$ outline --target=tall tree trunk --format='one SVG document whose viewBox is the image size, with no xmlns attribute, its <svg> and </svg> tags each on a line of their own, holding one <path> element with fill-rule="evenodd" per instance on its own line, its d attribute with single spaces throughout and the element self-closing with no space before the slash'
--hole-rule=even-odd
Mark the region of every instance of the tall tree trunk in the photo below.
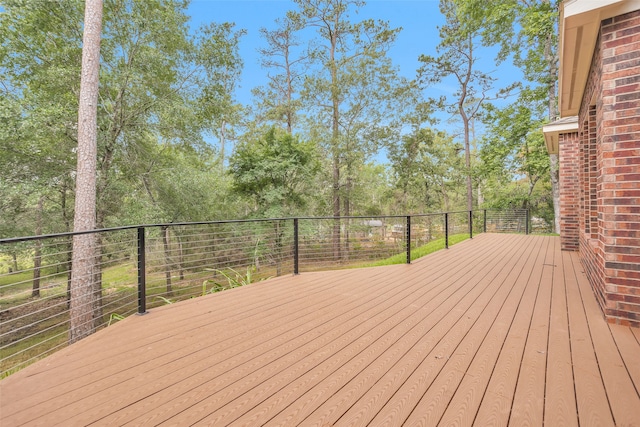
<svg viewBox="0 0 640 427">
<path fill-rule="evenodd" d="M 287 89 L 286 97 L 287 97 L 286 121 L 287 127 L 287 131 L 290 135 L 292 134 L 293 124 L 292 98 L 293 90 L 291 68 L 289 57 L 289 46 L 287 45 L 285 49 L 285 65 L 286 69 Z"/>
<path fill-rule="evenodd" d="M 465 165 L 466 181 L 466 188 L 467 210 L 471 211 L 473 208 L 473 190 L 471 164 L 470 128 L 470 122 L 473 118 L 473 113 L 470 118 L 465 109 L 465 104 L 467 101 L 468 88 L 472 79 L 473 65 L 473 45 L 472 36 L 469 34 L 468 43 L 468 59 L 466 72 L 460 80 L 461 88 L 460 97 L 458 101 L 458 107 L 459 113 L 463 122 L 464 132 Z"/>
<path fill-rule="evenodd" d="M 470 121 L 464 108 L 464 104 L 466 99 L 466 94 L 467 86 L 471 73 L 471 64 L 468 69 L 467 80 L 462 86 L 462 95 L 459 100 L 459 113 L 463 122 L 464 132 L 465 171 L 466 179 L 466 192 L 467 210 L 473 210 L 473 189 L 471 167 L 471 158 L 470 135 Z"/>
<path fill-rule="evenodd" d="M 102 22 L 102 0 L 86 0 L 85 5 L 81 82 L 80 87 L 78 121 L 78 138 L 74 232 L 86 231 L 95 229 L 96 219 L 96 173 L 97 151 L 97 110 L 100 55 L 100 42 Z M 69 340 L 71 344 L 94 332 L 93 317 L 93 290 L 92 283 L 95 266 L 95 239 L 93 234 L 74 235 L 73 242 Z"/>
<path fill-rule="evenodd" d="M 34 261 L 33 277 L 32 292 L 32 297 L 40 297 L 40 281 L 41 273 L 42 251 L 42 240 L 35 240 Z M 35 235 L 42 235 L 42 218 L 44 198 L 42 195 L 38 201 L 36 212 L 36 224 Z"/>
</svg>

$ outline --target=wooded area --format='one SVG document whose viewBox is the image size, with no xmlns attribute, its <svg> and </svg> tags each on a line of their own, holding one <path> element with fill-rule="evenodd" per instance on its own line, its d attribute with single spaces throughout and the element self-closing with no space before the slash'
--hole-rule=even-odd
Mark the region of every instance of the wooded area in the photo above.
<svg viewBox="0 0 640 427">
<path fill-rule="evenodd" d="M 239 57 L 238 45 L 247 30 L 222 22 L 191 29 L 185 1 L 151 1 L 105 0 L 103 16 L 97 115 L 96 228 L 142 223 L 295 215 L 331 215 L 336 216 L 435 212 L 466 208 L 530 208 L 533 215 L 553 224 L 552 175 L 540 128 L 542 123 L 555 119 L 557 3 L 549 0 L 443 1 L 440 8 L 446 19 L 436 57 L 422 56 L 414 81 L 401 77 L 387 52 L 401 30 L 382 20 L 358 20 L 357 10 L 367 7 L 364 2 L 343 0 L 295 0 L 288 14 L 261 29 L 265 46 L 257 53 L 270 80 L 266 86 L 254 88 L 254 104 L 241 106 L 234 94 L 245 61 L 256 59 Z M 1 68 L 0 127 L 0 238 L 73 230 L 76 170 L 84 3 L 73 1 L 4 1 L 0 15 Z M 484 45 L 501 47 L 496 62 L 513 61 L 524 73 L 527 79 L 516 87 L 505 87 L 479 67 L 474 53 Z M 460 83 L 456 93 L 449 98 L 425 99 L 424 89 L 451 75 Z M 449 134 L 432 113 L 444 109 L 456 117 L 462 134 Z M 508 106 L 496 107 L 488 89 L 508 97 Z M 384 149 L 388 162 L 380 163 L 380 151 Z M 473 132 L 483 124 L 483 134 Z"/>
</svg>

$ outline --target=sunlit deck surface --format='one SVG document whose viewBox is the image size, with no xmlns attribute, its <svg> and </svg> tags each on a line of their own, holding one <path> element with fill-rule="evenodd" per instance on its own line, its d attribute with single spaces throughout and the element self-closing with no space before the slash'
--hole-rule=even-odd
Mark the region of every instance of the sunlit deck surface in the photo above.
<svg viewBox="0 0 640 427">
<path fill-rule="evenodd" d="M 144 316 L 132 316 L 1 381 L 0 425 L 207 425 L 319 425 L 425 425 L 640 426 L 640 330 L 606 324 L 575 253 L 561 252 L 558 237 L 484 234 L 406 265 L 304 274 L 279 278 L 156 309 Z"/>
</svg>

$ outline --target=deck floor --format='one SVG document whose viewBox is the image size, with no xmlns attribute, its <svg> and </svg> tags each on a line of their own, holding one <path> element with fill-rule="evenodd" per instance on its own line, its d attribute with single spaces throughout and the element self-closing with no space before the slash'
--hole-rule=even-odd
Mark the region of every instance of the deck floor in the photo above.
<svg viewBox="0 0 640 427">
<path fill-rule="evenodd" d="M 7 378 L 0 382 L 0 424 L 4 427 L 19 425 L 172 425 L 253 426 L 260 425 L 349 426 L 354 425 L 495 426 L 640 426 L 640 330 L 606 324 L 575 253 L 561 252 L 558 237 L 484 234 L 406 265 L 286 276 L 156 309 L 144 316 L 132 316 Z"/>
</svg>

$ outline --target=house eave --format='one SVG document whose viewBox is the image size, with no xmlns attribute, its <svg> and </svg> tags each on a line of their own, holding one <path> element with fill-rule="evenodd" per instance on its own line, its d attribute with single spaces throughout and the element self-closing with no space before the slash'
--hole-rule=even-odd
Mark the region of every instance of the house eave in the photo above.
<svg viewBox="0 0 640 427">
<path fill-rule="evenodd" d="M 640 9 L 640 0 L 567 0 L 561 4 L 559 27 L 559 60 L 560 64 L 559 73 L 558 101 L 560 117 L 566 117 L 578 114 L 589 73 L 596 42 L 600 29 L 600 25 L 603 20 Z"/>
<path fill-rule="evenodd" d="M 578 116 L 571 116 L 543 126 L 543 132 L 546 146 L 549 154 L 559 154 L 559 135 L 562 134 L 577 132 L 579 127 L 578 124 Z"/>
</svg>

